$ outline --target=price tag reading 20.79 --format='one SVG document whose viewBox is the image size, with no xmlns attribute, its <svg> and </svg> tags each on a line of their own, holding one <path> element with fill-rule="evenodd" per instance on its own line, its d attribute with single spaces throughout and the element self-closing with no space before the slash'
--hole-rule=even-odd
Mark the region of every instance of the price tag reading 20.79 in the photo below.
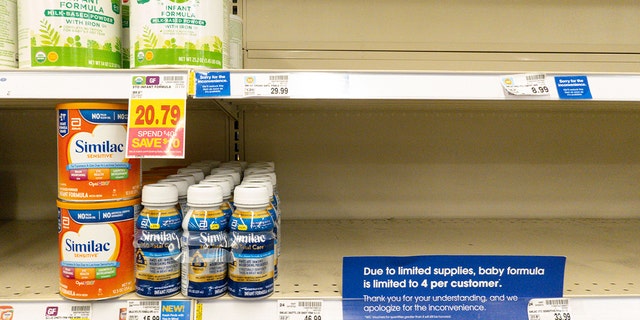
<svg viewBox="0 0 640 320">
<path fill-rule="evenodd" d="M 131 101 L 129 115 L 129 133 L 130 137 L 128 144 L 129 156 L 138 157 L 182 157 L 184 149 L 184 134 L 185 124 L 184 117 L 185 103 L 183 99 L 142 99 Z"/>
</svg>

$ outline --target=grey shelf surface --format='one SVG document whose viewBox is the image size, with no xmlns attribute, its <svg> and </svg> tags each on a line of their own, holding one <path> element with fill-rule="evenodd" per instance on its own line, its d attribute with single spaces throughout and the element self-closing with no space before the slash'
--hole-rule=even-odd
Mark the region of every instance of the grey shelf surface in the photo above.
<svg viewBox="0 0 640 320">
<path fill-rule="evenodd" d="M 282 249 L 279 264 L 279 272 L 274 299 L 341 299 L 343 256 L 470 255 L 558 255 L 567 257 L 564 294 L 569 297 L 599 297 L 640 296 L 640 238 L 637 232 L 640 228 L 640 219 L 391 219 L 387 220 L 283 220 Z M 0 301 L 41 301 L 62 299 L 58 293 L 57 225 L 55 221 L 15 221 L 0 221 Z M 132 293 L 122 298 L 136 298 Z"/>
</svg>

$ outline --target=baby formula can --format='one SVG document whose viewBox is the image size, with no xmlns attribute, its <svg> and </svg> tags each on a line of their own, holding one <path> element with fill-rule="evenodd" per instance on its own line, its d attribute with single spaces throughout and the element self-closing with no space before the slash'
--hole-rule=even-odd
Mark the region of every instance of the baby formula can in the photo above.
<svg viewBox="0 0 640 320">
<path fill-rule="evenodd" d="M 178 191 L 176 186 L 172 184 L 157 183 L 144 186 L 142 192 L 142 202 L 143 208 L 136 221 L 135 246 L 135 279 L 136 293 L 143 297 L 167 297 L 179 293 L 181 288 L 181 276 L 180 261 L 181 245 L 180 241 L 182 220 L 177 206 L 178 200 Z"/>
<path fill-rule="evenodd" d="M 119 0 L 97 0 L 85 1 L 63 0 L 18 0 L 18 24 L 19 68 L 59 67 L 117 69 L 122 67 L 121 42 L 122 33 L 121 4 Z"/>
<path fill-rule="evenodd" d="M 255 185 L 241 185 L 235 188 L 235 202 L 236 208 L 231 218 L 230 223 L 231 258 L 228 268 L 229 278 L 228 288 L 230 296 L 241 299 L 259 299 L 269 297 L 274 291 L 274 274 L 275 256 L 274 235 L 273 230 L 274 226 L 272 218 L 267 210 L 270 196 L 266 187 Z"/>
<path fill-rule="evenodd" d="M 229 39 L 229 69 L 243 69 L 243 23 L 242 18 L 237 15 L 233 14 L 230 16 L 229 31 L 230 36 Z"/>
<path fill-rule="evenodd" d="M 69 201 L 114 201 L 135 198 L 140 196 L 141 183 L 141 164 L 140 159 L 131 159 L 125 158 L 125 150 L 127 126 L 127 105 L 121 104 L 97 103 L 62 103 L 57 106 L 58 126 L 58 198 Z"/>
<path fill-rule="evenodd" d="M 14 312 L 13 307 L 9 306 L 4 306 L 0 305 L 0 320 L 12 320 Z"/>
<path fill-rule="evenodd" d="M 134 291 L 134 269 L 133 252 L 134 218 L 140 211 L 140 198 L 125 201 L 84 203 L 57 201 L 59 221 L 59 230 L 60 294 L 64 297 L 75 300 L 96 300 L 116 297 Z"/>
<path fill-rule="evenodd" d="M 0 25 L 2 25 L 2 29 L 0 29 L 0 69 L 13 69 L 18 67 L 18 55 L 17 16 L 17 5 L 16 0 L 0 0 Z"/>
<path fill-rule="evenodd" d="M 199 298 L 213 298 L 221 296 L 227 292 L 227 274 L 228 252 L 227 220 L 219 206 L 223 203 L 223 192 L 221 186 L 201 184 L 190 186 L 188 190 L 188 199 L 189 209 L 183 221 L 183 232 L 182 249 L 183 253 L 182 274 L 182 294 L 188 297 Z"/>
<path fill-rule="evenodd" d="M 121 47 L 122 55 L 122 69 L 130 69 L 130 39 L 129 35 L 130 21 L 130 0 L 122 0 L 121 4 L 122 6 L 121 10 L 122 12 L 122 49 Z"/>
<path fill-rule="evenodd" d="M 223 68 L 223 63 L 226 45 L 225 40 L 228 21 L 229 5 L 228 0 L 148 0 L 146 1 L 131 1 L 131 8 L 130 33 L 133 46 L 131 62 L 131 68 L 186 67 L 202 67 L 216 69 Z"/>
</svg>

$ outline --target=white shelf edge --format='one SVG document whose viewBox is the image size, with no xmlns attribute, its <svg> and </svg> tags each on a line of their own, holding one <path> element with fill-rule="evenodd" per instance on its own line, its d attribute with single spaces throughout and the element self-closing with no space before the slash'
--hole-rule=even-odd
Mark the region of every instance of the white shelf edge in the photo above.
<svg viewBox="0 0 640 320">
<path fill-rule="evenodd" d="M 0 99 L 129 99 L 131 94 L 131 80 L 133 75 L 188 75 L 191 71 L 204 72 L 228 72 L 230 76 L 230 96 L 211 97 L 217 99 L 264 99 L 273 98 L 296 99 L 332 99 L 445 100 L 559 100 L 554 80 L 555 76 L 587 76 L 592 97 L 582 101 L 640 101 L 640 73 L 544 73 L 550 92 L 547 96 L 509 96 L 504 93 L 500 81 L 501 77 L 515 73 L 471 73 L 467 72 L 341 71 L 265 70 L 203 70 L 169 69 L 69 70 L 0 70 Z M 247 96 L 244 90 L 245 77 L 270 74 L 289 75 L 288 86 L 290 94 L 274 96 Z M 210 98 L 194 96 L 194 98 Z"/>
<path fill-rule="evenodd" d="M 178 69 L 149 70 L 145 69 L 89 70 L 0 70 L 0 99 L 104 99 L 110 100 L 115 99 L 129 99 L 131 95 L 132 77 L 140 75 L 147 76 L 159 75 L 164 76 L 188 76 L 190 70 Z"/>
</svg>

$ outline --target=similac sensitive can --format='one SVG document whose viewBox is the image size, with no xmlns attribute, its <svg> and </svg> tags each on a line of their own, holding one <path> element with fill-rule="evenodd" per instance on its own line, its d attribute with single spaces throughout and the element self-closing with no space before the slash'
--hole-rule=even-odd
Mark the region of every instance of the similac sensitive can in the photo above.
<svg viewBox="0 0 640 320">
<path fill-rule="evenodd" d="M 18 22 L 19 68 L 58 67 L 117 69 L 122 67 L 121 42 L 122 33 L 121 6 L 120 0 L 41 0 L 37 1 L 27 0 L 18 0 Z"/>
<path fill-rule="evenodd" d="M 0 24 L 3 26 L 0 29 L 0 68 L 5 69 L 13 69 L 18 67 L 18 61 L 17 57 L 18 47 L 17 24 L 17 5 L 16 0 L 0 0 Z"/>
<path fill-rule="evenodd" d="M 58 198 L 68 201 L 112 201 L 128 199 L 139 197 L 141 192 L 141 168 L 140 159 L 125 159 L 125 150 L 127 126 L 127 105 L 123 104 L 95 103 L 64 103 L 57 106 L 58 130 Z"/>
<path fill-rule="evenodd" d="M 131 68 L 184 67 L 202 67 L 216 69 L 224 68 L 223 62 L 226 49 L 225 39 L 230 10 L 229 0 L 145 0 L 131 2 L 130 13 L 130 39 L 132 46 Z"/>
<path fill-rule="evenodd" d="M 134 218 L 139 212 L 141 207 L 139 198 L 125 201 L 84 203 L 57 201 L 59 222 L 59 272 L 60 294 L 64 297 L 75 300 L 89 300 L 106 299 L 120 296 L 134 290 L 134 252 L 133 248 L 134 230 Z"/>
<path fill-rule="evenodd" d="M 0 305 L 0 320 L 12 320 L 14 312 L 13 307 Z"/>
</svg>

